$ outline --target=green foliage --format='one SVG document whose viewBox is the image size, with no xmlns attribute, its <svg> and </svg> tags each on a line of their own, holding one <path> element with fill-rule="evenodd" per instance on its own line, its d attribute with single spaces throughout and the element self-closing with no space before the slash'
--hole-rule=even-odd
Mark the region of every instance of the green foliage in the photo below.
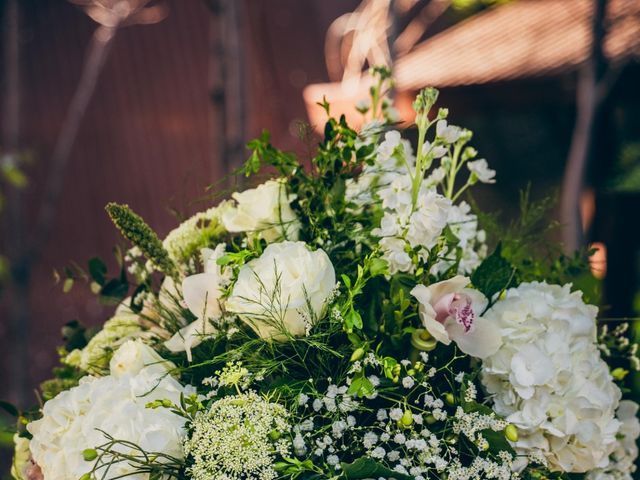
<svg viewBox="0 0 640 480">
<path fill-rule="evenodd" d="M 372 478 L 394 478 L 398 480 L 411 480 L 414 478 L 392 470 L 384 466 L 372 459 L 367 457 L 363 457 L 351 463 L 341 463 L 344 478 L 348 480 L 356 480 Z"/>
<path fill-rule="evenodd" d="M 484 214 L 476 206 L 475 210 L 481 223 L 487 231 L 489 238 L 499 239 L 500 256 L 515 269 L 515 277 L 518 283 L 545 280 L 550 283 L 564 284 L 569 283 L 578 283 L 589 288 L 585 293 L 593 300 L 597 299 L 597 284 L 587 281 L 592 276 L 589 270 L 588 259 L 591 252 L 585 250 L 576 252 L 571 256 L 563 254 L 561 244 L 552 238 L 559 226 L 558 222 L 552 219 L 552 212 L 558 202 L 556 196 L 549 196 L 533 202 L 530 196 L 530 187 L 520 193 L 520 212 L 512 221 L 505 225 L 495 216 Z"/>
<path fill-rule="evenodd" d="M 502 292 L 515 284 L 516 269 L 501 255 L 501 244 L 498 244 L 494 252 L 486 258 L 472 274 L 471 279 L 473 285 L 489 299 L 492 299 L 496 293 Z"/>
<path fill-rule="evenodd" d="M 109 203 L 105 208 L 111 219 L 126 239 L 139 248 L 146 257 L 162 272 L 169 276 L 177 278 L 177 271 L 176 267 L 166 251 L 156 233 L 146 224 L 142 218 L 130 209 L 128 205 L 123 205 L 115 203 Z"/>
</svg>

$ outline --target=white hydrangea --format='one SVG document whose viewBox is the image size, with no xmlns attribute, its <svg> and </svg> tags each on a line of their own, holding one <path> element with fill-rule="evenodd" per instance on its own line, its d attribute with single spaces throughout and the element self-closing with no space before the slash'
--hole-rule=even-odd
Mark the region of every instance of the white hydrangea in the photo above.
<svg viewBox="0 0 640 480">
<path fill-rule="evenodd" d="M 553 471 L 584 472 L 607 465 L 609 456 L 617 446 L 616 437 L 620 423 L 614 416 L 622 393 L 613 382 L 607 366 L 601 358 L 595 342 L 597 308 L 583 302 L 581 292 L 571 292 L 570 285 L 561 286 L 535 282 L 521 284 L 518 288 L 510 289 L 503 298 L 484 314 L 484 318 L 498 326 L 505 341 L 496 353 L 484 359 L 482 369 L 482 382 L 493 400 L 496 412 L 519 429 L 519 438 L 514 446 L 519 453 L 538 458 L 543 458 Z"/>
<path fill-rule="evenodd" d="M 617 412 L 617 418 L 622 424 L 618 432 L 618 440 L 609 465 L 605 468 L 597 469 L 588 473 L 586 480 L 632 480 L 637 469 L 635 464 L 638 456 L 638 450 L 637 441 L 640 436 L 640 422 L 638 418 L 638 411 L 639 407 L 636 402 L 628 400 L 624 400 L 620 402 Z"/>
<path fill-rule="evenodd" d="M 104 377 L 84 377 L 78 386 L 62 393 L 44 404 L 41 419 L 30 423 L 27 428 L 33 437 L 29 446 L 34 460 L 39 465 L 45 478 L 77 479 L 92 469 L 94 464 L 84 460 L 82 451 L 106 444 L 104 432 L 116 439 L 131 442 L 147 452 L 159 452 L 179 459 L 183 458 L 182 443 L 185 433 L 185 419 L 163 408 L 151 409 L 144 407 L 147 403 L 156 400 L 168 399 L 179 404 L 181 394 L 193 393 L 192 387 L 184 387 L 157 364 L 143 367 L 138 371 L 132 365 L 126 373 L 109 375 Z M 108 471 L 98 470 L 99 478 L 112 479 L 132 474 L 135 470 L 127 461 L 121 461 L 110 466 Z M 126 445 L 118 444 L 111 449 L 117 453 L 134 455 L 140 453 Z M 146 473 L 127 476 L 133 480 L 147 480 L 150 476 Z"/>
</svg>

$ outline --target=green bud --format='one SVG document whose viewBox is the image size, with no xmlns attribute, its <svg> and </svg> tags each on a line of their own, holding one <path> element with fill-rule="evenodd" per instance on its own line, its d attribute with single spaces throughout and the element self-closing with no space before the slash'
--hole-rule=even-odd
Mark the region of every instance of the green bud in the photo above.
<svg viewBox="0 0 640 480">
<path fill-rule="evenodd" d="M 364 355 L 364 349 L 361 347 L 359 347 L 353 352 L 350 358 L 350 361 L 353 362 L 360 360 Z"/>
<path fill-rule="evenodd" d="M 436 348 L 437 342 L 429 333 L 426 329 L 416 329 L 411 336 L 411 345 L 416 349 L 422 351 L 430 351 Z"/>
<path fill-rule="evenodd" d="M 98 453 L 96 449 L 90 448 L 88 449 L 83 450 L 82 454 L 85 461 L 91 461 L 96 459 L 98 455 Z"/>
<path fill-rule="evenodd" d="M 436 102 L 439 94 L 439 92 L 436 88 L 430 87 L 424 89 L 419 92 L 413 104 L 413 107 L 417 114 L 418 115 L 427 114 Z"/>
<path fill-rule="evenodd" d="M 437 117 L 439 121 L 440 120 L 445 119 L 448 117 L 449 112 L 447 108 L 439 108 Z"/>
<path fill-rule="evenodd" d="M 449 434 L 445 439 L 446 443 L 450 444 L 451 445 L 456 444 L 458 440 L 458 436 L 454 434 Z"/>
<path fill-rule="evenodd" d="M 416 370 L 412 368 L 407 371 L 407 374 L 411 376 L 415 376 L 416 372 Z"/>
<path fill-rule="evenodd" d="M 429 414 L 426 418 L 426 420 L 427 424 L 431 425 L 437 422 L 436 418 L 431 414 Z"/>
<path fill-rule="evenodd" d="M 276 430 L 272 430 L 269 434 L 269 436 L 272 441 L 276 441 L 281 438 L 281 433 Z"/>
<path fill-rule="evenodd" d="M 411 426 L 413 423 L 413 418 L 411 410 L 406 409 L 408 410 L 405 410 L 401 419 L 400 420 L 401 424 L 406 427 Z"/>
<path fill-rule="evenodd" d="M 621 381 L 626 377 L 629 372 L 629 371 L 623 368 L 619 367 L 614 369 L 611 373 L 614 379 L 620 381 Z"/>
<path fill-rule="evenodd" d="M 399 376 L 401 372 L 401 365 L 399 364 L 395 364 L 392 370 L 392 374 L 395 376 Z"/>
<path fill-rule="evenodd" d="M 163 399 L 161 402 L 163 407 L 168 408 L 172 407 L 173 405 L 173 403 L 168 399 Z"/>
<path fill-rule="evenodd" d="M 466 147 L 463 152 L 462 155 L 462 160 L 465 161 L 476 157 L 477 155 L 477 151 L 475 148 L 471 147 Z"/>
<path fill-rule="evenodd" d="M 81 480 L 91 480 L 92 478 L 91 474 L 89 473 L 85 473 L 78 479 Z"/>
<path fill-rule="evenodd" d="M 445 401 L 448 405 L 452 406 L 455 405 L 455 398 L 453 394 L 454 393 L 448 392 L 445 395 Z"/>
<path fill-rule="evenodd" d="M 518 441 L 519 436 L 517 428 L 512 424 L 508 424 L 504 431 L 505 435 L 505 436 L 509 441 L 514 442 Z"/>
</svg>

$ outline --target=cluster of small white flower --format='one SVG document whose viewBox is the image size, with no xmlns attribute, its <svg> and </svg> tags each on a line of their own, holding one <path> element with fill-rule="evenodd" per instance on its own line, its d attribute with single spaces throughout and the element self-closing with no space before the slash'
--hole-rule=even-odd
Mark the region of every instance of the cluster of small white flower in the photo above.
<svg viewBox="0 0 640 480">
<path fill-rule="evenodd" d="M 266 400 L 252 390 L 239 395 L 228 396 L 214 402 L 208 411 L 197 414 L 191 425 L 192 433 L 184 443 L 185 454 L 191 458 L 191 464 L 187 469 L 192 480 L 272 480 L 278 477 L 273 465 L 278 457 L 288 457 L 290 453 L 291 443 L 287 438 L 291 428 L 288 422 L 288 413 L 284 407 Z"/>
<path fill-rule="evenodd" d="M 402 138 L 399 131 L 391 131 L 386 133 L 384 139 L 377 147 L 373 163 L 365 166 L 356 180 L 349 179 L 346 184 L 346 199 L 360 206 L 370 204 L 374 199 L 374 194 L 379 190 L 390 185 L 396 178 L 406 176 L 408 171 L 415 167 L 415 159 L 410 142 Z M 372 138 L 369 136 L 378 132 L 374 131 L 368 134 L 366 131 L 360 134 L 366 139 Z"/>
<path fill-rule="evenodd" d="M 457 273 L 464 275 L 469 274 L 475 270 L 487 255 L 486 234 L 484 230 L 478 229 L 478 220 L 476 215 L 471 212 L 471 208 L 468 203 L 462 201 L 457 205 L 453 205 L 449 212 L 448 226 L 459 241 L 457 246 L 461 251 Z M 448 249 L 442 251 L 440 261 L 432 267 L 432 273 L 441 273 L 449 269 L 456 262 L 456 252 Z"/>
<path fill-rule="evenodd" d="M 163 246 L 176 265 L 184 267 L 191 267 L 190 271 L 194 271 L 197 265 L 188 265 L 192 262 L 197 263 L 197 252 L 201 249 L 206 247 L 210 244 L 211 240 L 219 236 L 224 232 L 224 228 L 221 223 L 221 213 L 230 206 L 227 202 L 222 202 L 219 206 L 210 208 L 206 211 L 197 213 L 183 222 L 166 236 L 163 242 Z"/>
<path fill-rule="evenodd" d="M 616 446 L 616 436 L 620 423 L 615 417 L 615 411 L 621 396 L 619 388 L 614 384 L 608 366 L 601 360 L 595 340 L 597 307 L 584 304 L 580 292 L 571 292 L 570 285 L 560 286 L 535 282 L 521 284 L 518 288 L 507 291 L 505 298 L 500 300 L 483 315 L 485 319 L 500 327 L 504 339 L 508 338 L 495 354 L 483 359 L 482 382 L 493 398 L 495 411 L 517 426 L 521 434 L 515 446 L 518 453 L 545 458 L 550 469 L 570 472 L 584 472 L 607 465 L 608 458 Z"/>
</svg>

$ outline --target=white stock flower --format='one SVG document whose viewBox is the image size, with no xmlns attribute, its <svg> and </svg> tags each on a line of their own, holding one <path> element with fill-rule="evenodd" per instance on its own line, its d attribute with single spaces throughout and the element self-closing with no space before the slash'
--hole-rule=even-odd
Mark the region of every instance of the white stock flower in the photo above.
<svg viewBox="0 0 640 480">
<path fill-rule="evenodd" d="M 607 465 L 609 456 L 616 447 L 616 435 L 620 422 L 614 418 L 621 394 L 618 388 L 613 382 L 606 363 L 602 360 L 595 342 L 597 308 L 584 303 L 579 292 L 571 293 L 569 285 L 561 286 L 534 282 L 521 284 L 518 288 L 510 289 L 483 317 L 501 330 L 504 342 L 497 352 L 483 360 L 482 382 L 493 400 L 496 412 L 518 427 L 519 439 L 514 445 L 519 454 L 545 458 L 551 470 L 581 473 Z"/>
<path fill-rule="evenodd" d="M 374 158 L 374 163 L 365 165 L 362 172 L 355 181 L 350 179 L 347 183 L 346 199 L 360 205 L 365 205 L 371 202 L 375 192 L 390 185 L 399 177 L 403 177 L 407 175 L 408 168 L 413 168 L 415 161 L 410 142 L 402 138 L 399 131 L 390 131 L 385 133 L 384 140 L 377 146 Z"/>
<path fill-rule="evenodd" d="M 419 311 L 421 320 L 426 330 L 437 340 L 448 346 L 453 340 L 461 351 L 473 357 L 484 358 L 496 352 L 502 343 L 500 331 L 491 322 L 480 316 L 487 305 L 487 299 L 479 291 L 468 288 L 470 281 L 467 277 L 457 276 L 450 279 L 427 286 L 418 284 L 410 293 L 420 302 Z"/>
<path fill-rule="evenodd" d="M 170 455 L 179 459 L 183 458 L 182 443 L 186 433 L 184 418 L 163 408 L 151 409 L 144 407 L 149 401 L 166 399 L 179 404 L 181 393 L 189 394 L 195 391 L 189 387 L 184 387 L 171 376 L 159 374 L 154 368 L 147 367 L 135 374 L 110 375 L 103 377 L 84 377 L 77 386 L 60 394 L 44 404 L 41 419 L 30 423 L 26 428 L 33 436 L 30 446 L 34 461 L 39 465 L 46 479 L 77 479 L 92 469 L 94 463 L 84 460 L 83 451 L 103 444 L 107 441 L 102 431 L 119 440 L 131 442 L 149 453 L 156 452 Z M 113 464 L 106 473 L 103 469 L 98 470 L 99 478 L 111 479 L 125 477 L 135 480 L 148 480 L 148 473 L 127 476 L 135 470 L 127 461 Z M 135 454 L 140 453 L 125 444 L 116 444 L 112 450 L 125 454 Z"/>
<path fill-rule="evenodd" d="M 385 211 L 381 221 L 380 227 L 372 230 L 372 236 L 381 237 L 379 242 L 383 253 L 383 257 L 389 264 L 389 269 L 391 274 L 398 272 L 412 272 L 415 267 L 406 249 L 415 249 L 422 258 L 426 260 L 430 250 L 435 244 L 447 223 L 451 206 L 451 201 L 438 193 L 434 188 L 428 188 L 423 184 L 418 193 L 416 204 L 413 206 L 412 185 L 411 177 L 407 174 L 397 177 L 386 187 L 381 189 L 378 193 Z"/>
<path fill-rule="evenodd" d="M 295 199 L 295 195 L 287 195 L 286 179 L 268 180 L 255 188 L 246 190 L 242 192 L 235 192 L 231 197 L 236 201 L 236 205 L 231 205 L 225 208 L 221 215 L 224 226 L 230 232 L 246 232 L 251 235 L 257 235 L 268 242 L 274 242 L 282 240 L 298 240 L 300 222 L 289 204 Z"/>
<path fill-rule="evenodd" d="M 485 183 L 495 183 L 495 179 L 496 171 L 489 168 L 486 159 L 480 159 L 473 161 L 468 161 L 467 166 L 471 173 L 473 178 L 474 175 L 480 182 Z"/>
<path fill-rule="evenodd" d="M 487 247 L 484 241 L 486 236 L 484 230 L 478 230 L 478 221 L 477 216 L 471 213 L 471 207 L 464 201 L 457 205 L 453 205 L 450 209 L 447 224 L 458 240 L 457 246 L 461 249 L 461 255 L 458 266 L 458 273 L 464 275 L 472 273 L 486 256 L 487 251 Z M 441 259 L 437 264 L 432 267 L 432 273 L 436 274 L 445 272 L 451 267 L 455 259 L 455 252 L 449 252 L 448 250 L 441 253 Z"/>
<path fill-rule="evenodd" d="M 322 250 L 311 251 L 304 242 L 285 242 L 269 244 L 260 257 L 250 261 L 240 269 L 237 280 L 230 297 L 226 303 L 227 310 L 235 313 L 253 328 L 261 338 L 286 339 L 285 332 L 294 336 L 304 336 L 314 321 L 321 315 L 326 300 L 334 289 L 336 282 L 334 267 L 326 253 Z"/>
<path fill-rule="evenodd" d="M 214 250 L 206 248 L 201 251 L 205 272 L 186 277 L 182 283 L 182 292 L 186 306 L 197 319 L 179 330 L 172 338 L 165 342 L 165 346 L 172 352 L 186 351 L 188 360 L 192 361 L 191 349 L 200 344 L 205 337 L 216 333 L 215 327 L 212 323 L 217 321 L 221 315 L 221 288 L 229 281 L 228 274 L 222 267 L 217 264 L 217 260 L 225 254 L 225 244 L 219 244 Z"/>
<path fill-rule="evenodd" d="M 162 358 L 155 350 L 138 339 L 125 342 L 114 354 L 110 362 L 110 374 L 117 377 L 125 375 L 136 375 L 141 371 L 146 368 L 148 372 L 161 376 L 166 374 L 176 368 L 173 363 Z"/>
<path fill-rule="evenodd" d="M 436 124 L 436 136 L 440 138 L 449 144 L 455 143 L 458 139 L 462 132 L 461 128 L 453 125 L 448 125 L 446 120 L 439 120 Z"/>
</svg>

